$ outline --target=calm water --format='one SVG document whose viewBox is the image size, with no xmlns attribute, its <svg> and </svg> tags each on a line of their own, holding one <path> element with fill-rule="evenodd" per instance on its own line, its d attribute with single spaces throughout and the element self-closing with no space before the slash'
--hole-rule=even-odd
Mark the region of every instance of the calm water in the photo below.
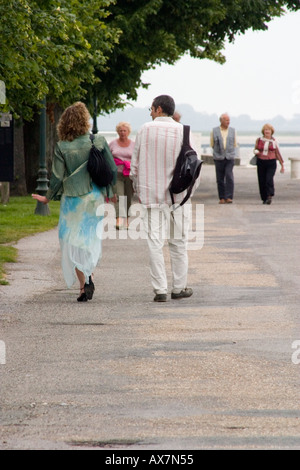
<svg viewBox="0 0 300 470">
<path fill-rule="evenodd" d="M 282 156 L 285 162 L 286 171 L 290 169 L 290 164 L 289 157 L 300 157 L 300 131 L 299 136 L 294 134 L 292 135 L 279 135 L 275 136 L 279 144 Z M 245 166 L 249 165 L 249 162 L 253 155 L 253 150 L 256 140 L 259 135 L 249 135 L 238 134 L 239 154 L 241 161 L 241 165 Z M 209 135 L 198 132 L 193 132 L 193 140 L 199 154 L 206 153 L 210 155 L 212 151 L 210 147 L 210 139 Z M 106 138 L 108 142 L 109 142 L 117 137 L 117 133 L 112 131 L 113 132 L 104 132 L 102 133 Z M 135 139 L 135 134 L 131 133 L 130 138 Z"/>
</svg>

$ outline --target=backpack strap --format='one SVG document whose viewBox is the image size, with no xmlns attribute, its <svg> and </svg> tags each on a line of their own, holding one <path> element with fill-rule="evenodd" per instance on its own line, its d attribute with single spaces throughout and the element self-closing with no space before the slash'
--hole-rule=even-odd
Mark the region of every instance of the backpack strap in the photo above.
<svg viewBox="0 0 300 470">
<path fill-rule="evenodd" d="M 184 130 L 183 135 L 183 145 L 185 144 L 189 144 L 190 128 L 190 126 L 188 125 L 183 125 Z"/>
<path fill-rule="evenodd" d="M 172 206 L 174 206 L 175 202 L 173 194 L 171 190 L 169 189 L 170 194 L 172 202 Z"/>
<path fill-rule="evenodd" d="M 189 140 L 190 132 L 190 126 L 188 125 L 183 125 L 183 138 L 182 147 L 185 145 L 189 145 L 190 139 Z M 172 202 L 173 207 L 175 203 L 173 192 L 169 189 L 170 194 Z M 190 195 L 186 194 L 188 195 L 187 199 L 185 196 L 183 203 L 178 205 L 178 207 L 186 202 Z M 191 190 L 192 190 L 191 188 L 190 192 L 191 194 Z"/>
</svg>

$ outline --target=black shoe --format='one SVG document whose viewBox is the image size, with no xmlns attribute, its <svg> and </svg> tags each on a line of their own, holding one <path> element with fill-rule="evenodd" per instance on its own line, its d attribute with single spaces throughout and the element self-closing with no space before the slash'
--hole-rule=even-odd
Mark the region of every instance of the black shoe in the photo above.
<svg viewBox="0 0 300 470">
<path fill-rule="evenodd" d="M 187 298 L 191 296 L 192 296 L 193 292 L 194 291 L 190 288 L 185 288 L 179 293 L 171 293 L 171 299 L 176 299 Z"/>
<path fill-rule="evenodd" d="M 89 284 L 85 283 L 84 287 L 84 291 L 88 300 L 91 300 L 93 296 L 95 289 L 95 287 L 93 282 L 91 278 L 91 276 L 89 276 Z"/>
<path fill-rule="evenodd" d="M 88 300 L 85 292 L 82 292 L 78 298 L 77 299 L 78 302 L 86 302 Z"/>
<path fill-rule="evenodd" d="M 154 301 L 157 302 L 166 302 L 167 300 L 167 294 L 156 294 L 154 298 Z"/>
<path fill-rule="evenodd" d="M 270 205 L 272 202 L 272 197 L 268 197 L 267 202 L 266 200 L 266 204 Z"/>
</svg>

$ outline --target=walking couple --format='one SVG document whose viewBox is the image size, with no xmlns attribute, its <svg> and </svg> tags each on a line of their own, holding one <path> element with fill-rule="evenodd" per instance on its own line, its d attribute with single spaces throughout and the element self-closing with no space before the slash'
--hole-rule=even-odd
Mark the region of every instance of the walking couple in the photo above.
<svg viewBox="0 0 300 470">
<path fill-rule="evenodd" d="M 189 297 L 194 293 L 187 285 L 188 263 L 187 247 L 189 223 L 191 212 L 190 201 L 174 211 L 174 217 L 169 217 L 164 210 L 172 205 L 169 188 L 175 166 L 183 141 L 183 126 L 174 120 L 175 103 L 172 97 L 165 95 L 160 95 L 153 100 L 150 114 L 153 120 L 143 125 L 137 134 L 131 161 L 130 177 L 140 202 L 145 208 L 144 226 L 147 233 L 147 240 L 150 257 L 150 270 L 152 285 L 155 294 L 154 302 L 167 302 L 168 285 L 163 250 L 165 239 L 163 226 L 169 223 L 167 240 L 171 259 L 172 279 L 171 299 L 180 299 Z M 83 103 L 78 102 L 65 110 L 58 125 L 59 140 L 55 149 L 49 188 L 46 196 L 33 195 L 33 198 L 45 203 L 52 199 L 61 199 L 59 227 L 59 237 L 62 254 L 62 269 L 68 288 L 73 285 L 77 276 L 80 286 L 80 294 L 77 301 L 85 301 L 92 298 L 95 287 L 93 277 L 93 273 L 101 256 L 101 238 L 96 228 L 100 221 L 96 214 L 96 207 L 105 200 L 106 189 L 95 187 L 86 168 L 90 146 L 89 132 L 90 118 L 88 111 Z M 117 178 L 117 169 L 108 145 L 104 137 L 97 135 L 94 144 L 103 151 L 114 173 L 114 180 L 108 190 L 108 197 L 113 201 L 115 196 L 114 186 Z M 184 191 L 175 200 L 175 204 L 185 196 Z M 198 178 L 194 188 L 200 183 Z"/>
</svg>

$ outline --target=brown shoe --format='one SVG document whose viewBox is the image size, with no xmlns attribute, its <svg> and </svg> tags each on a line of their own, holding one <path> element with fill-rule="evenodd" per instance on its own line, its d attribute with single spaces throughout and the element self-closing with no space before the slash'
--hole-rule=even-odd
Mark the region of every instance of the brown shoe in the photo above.
<svg viewBox="0 0 300 470">
<path fill-rule="evenodd" d="M 153 300 L 156 302 L 167 302 L 167 294 L 156 294 Z"/>
<path fill-rule="evenodd" d="M 171 293 L 171 298 L 174 299 L 179 299 L 186 298 L 192 296 L 193 292 L 194 291 L 190 288 L 185 288 L 179 293 Z"/>
<path fill-rule="evenodd" d="M 225 202 L 228 204 L 234 203 L 233 202 L 233 200 L 229 198 L 228 199 L 227 198 Z"/>
<path fill-rule="evenodd" d="M 225 199 L 220 199 L 219 204 L 225 204 Z"/>
</svg>

